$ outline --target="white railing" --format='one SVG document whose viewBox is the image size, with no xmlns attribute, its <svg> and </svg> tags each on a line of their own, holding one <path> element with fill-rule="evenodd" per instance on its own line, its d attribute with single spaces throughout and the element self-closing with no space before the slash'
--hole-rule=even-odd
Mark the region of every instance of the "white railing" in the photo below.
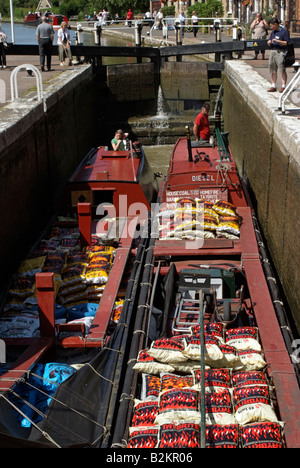
<svg viewBox="0 0 300 468">
<path fill-rule="evenodd" d="M 16 67 L 11 74 L 10 78 L 11 94 L 11 101 L 14 101 L 19 98 L 17 78 L 17 76 L 20 70 L 25 69 L 28 71 L 32 71 L 36 78 L 37 90 L 37 95 L 38 101 L 39 101 L 43 102 L 44 106 L 44 111 L 46 111 L 45 102 L 43 94 L 43 86 L 41 74 L 39 70 L 34 66 L 30 64 L 24 64 Z"/>
<path fill-rule="evenodd" d="M 296 86 L 300 80 L 300 67 L 297 72 L 290 82 L 287 85 L 285 89 L 279 98 L 279 103 L 278 110 L 280 110 L 284 115 L 285 113 L 285 102 L 289 95 L 294 91 Z"/>
</svg>

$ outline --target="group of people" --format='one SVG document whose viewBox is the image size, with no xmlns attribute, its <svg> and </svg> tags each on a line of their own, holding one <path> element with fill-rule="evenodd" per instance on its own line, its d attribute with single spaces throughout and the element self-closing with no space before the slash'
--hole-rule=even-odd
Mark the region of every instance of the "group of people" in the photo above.
<svg viewBox="0 0 300 468">
<path fill-rule="evenodd" d="M 270 46 L 269 61 L 269 70 L 271 78 L 271 86 L 268 90 L 268 92 L 277 92 L 277 84 L 278 72 L 281 73 L 281 77 L 282 83 L 279 92 L 282 93 L 285 89 L 287 81 L 287 77 L 286 68 L 284 64 L 284 53 L 290 40 L 289 32 L 286 26 L 282 26 L 277 18 L 273 18 L 270 22 L 271 33 L 267 43 Z M 252 35 L 253 39 L 266 39 L 269 27 L 267 21 L 263 18 L 261 13 L 257 13 L 256 17 L 251 24 Z M 263 49 L 261 52 L 263 61 L 265 58 L 265 52 Z M 258 51 L 255 51 L 255 55 L 254 59 L 258 59 Z"/>
<path fill-rule="evenodd" d="M 43 16 L 41 24 L 39 24 L 36 31 L 37 39 L 39 45 L 39 49 L 40 63 L 41 71 L 45 71 L 45 65 L 47 66 L 47 70 L 51 71 L 52 50 L 52 46 L 55 33 L 52 24 L 50 24 L 47 16 Z M 72 66 L 72 54 L 70 44 L 70 32 L 65 21 L 63 21 L 59 30 L 58 31 L 58 37 L 57 41 L 59 53 L 60 66 L 64 66 L 66 58 L 68 59 L 68 64 Z"/>
</svg>

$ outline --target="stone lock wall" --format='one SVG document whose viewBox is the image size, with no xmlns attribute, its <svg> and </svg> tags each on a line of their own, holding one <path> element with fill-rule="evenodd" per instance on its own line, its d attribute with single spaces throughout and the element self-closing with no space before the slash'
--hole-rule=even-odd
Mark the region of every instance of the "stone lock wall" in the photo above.
<svg viewBox="0 0 300 468">
<path fill-rule="evenodd" d="M 95 114 L 95 88 L 94 77 L 89 67 L 80 72 L 75 71 L 66 78 L 62 76 L 45 92 L 46 112 L 41 102 L 25 99 L 20 99 L 2 108 L 0 112 L 0 203 L 1 221 L 0 240 L 1 244 L 0 255 L 2 289 L 9 277 L 42 231 L 46 222 L 55 212 L 67 180 L 94 143 L 97 121 Z"/>
<path fill-rule="evenodd" d="M 300 208 L 300 144 L 299 121 L 291 114 L 282 115 L 278 110 L 279 101 L 277 93 L 266 93 L 269 84 L 244 62 L 226 62 L 225 73 L 224 100 L 224 122 L 225 130 L 230 132 L 229 139 L 232 152 L 237 162 L 240 174 L 245 178 L 252 193 L 256 211 L 271 256 L 298 329 L 300 331 L 300 299 L 299 286 L 300 274 L 299 267 L 300 261 L 299 238 L 300 221 L 298 215 Z M 290 111 L 297 108 L 289 102 L 287 106 Z"/>
<path fill-rule="evenodd" d="M 209 85 L 207 66 L 206 62 L 182 62 L 171 61 L 163 63 L 159 77 L 155 71 L 155 67 L 153 63 L 148 63 L 125 65 L 112 65 L 107 67 L 107 86 L 117 102 L 121 104 L 130 102 L 132 107 L 134 102 L 141 102 L 141 106 L 138 110 L 143 114 L 143 110 L 149 112 L 149 107 L 145 106 L 145 102 L 149 101 L 152 106 L 157 97 L 157 88 L 160 83 L 167 108 L 171 114 L 178 114 L 182 112 L 186 109 L 186 102 L 194 103 L 194 106 L 199 109 L 201 103 L 210 98 Z"/>
</svg>

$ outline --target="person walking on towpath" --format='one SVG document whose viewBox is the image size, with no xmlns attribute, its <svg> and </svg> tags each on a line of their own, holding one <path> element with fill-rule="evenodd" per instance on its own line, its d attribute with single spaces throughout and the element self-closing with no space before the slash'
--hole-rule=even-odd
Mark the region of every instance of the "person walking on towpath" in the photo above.
<svg viewBox="0 0 300 468">
<path fill-rule="evenodd" d="M 207 102 L 205 102 L 202 107 L 201 111 L 197 116 L 194 123 L 193 132 L 196 139 L 196 141 L 205 142 L 209 141 L 210 137 L 210 129 L 208 116 L 210 108 L 210 104 Z"/>
<path fill-rule="evenodd" d="M 130 8 L 127 13 L 127 14 L 126 18 L 128 27 L 131 27 L 132 26 L 133 14 Z"/>
<path fill-rule="evenodd" d="M 280 90 L 280 93 L 284 91 L 285 87 L 286 87 L 287 77 L 286 69 L 283 62 L 284 60 L 284 54 L 287 45 L 290 39 L 288 31 L 280 26 L 278 19 L 275 18 L 270 21 L 270 25 L 272 30 L 268 43 L 271 48 L 269 59 L 269 71 L 271 75 L 271 86 L 268 92 L 274 92 L 278 89 L 276 88 L 277 76 L 277 72 L 280 71 L 282 80 L 282 86 Z"/>
<path fill-rule="evenodd" d="M 3 30 L 2 32 L 1 23 L 0 26 L 0 68 L 6 68 L 6 56 L 4 42 L 5 44 L 7 37 Z"/>
<path fill-rule="evenodd" d="M 41 71 L 45 71 L 45 57 L 47 61 L 47 68 L 49 72 L 51 69 L 51 58 L 52 46 L 54 37 L 54 33 L 53 26 L 48 23 L 48 19 L 45 15 L 42 18 L 42 23 L 38 26 L 36 31 L 37 39 L 39 46 L 40 61 Z"/>
</svg>

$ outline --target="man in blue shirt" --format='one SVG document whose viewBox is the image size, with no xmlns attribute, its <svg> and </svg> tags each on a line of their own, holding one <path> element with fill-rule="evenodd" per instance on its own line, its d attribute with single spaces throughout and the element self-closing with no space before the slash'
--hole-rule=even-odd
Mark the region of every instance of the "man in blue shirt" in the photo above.
<svg viewBox="0 0 300 468">
<path fill-rule="evenodd" d="M 279 92 L 283 92 L 285 88 L 287 80 L 287 75 L 285 67 L 283 63 L 285 49 L 290 39 L 288 31 L 280 26 L 278 19 L 275 18 L 270 21 L 270 25 L 272 30 L 268 43 L 271 48 L 269 58 L 269 71 L 271 75 L 271 87 L 268 92 L 276 92 L 277 71 L 281 71 L 282 82 L 282 86 Z"/>
</svg>

